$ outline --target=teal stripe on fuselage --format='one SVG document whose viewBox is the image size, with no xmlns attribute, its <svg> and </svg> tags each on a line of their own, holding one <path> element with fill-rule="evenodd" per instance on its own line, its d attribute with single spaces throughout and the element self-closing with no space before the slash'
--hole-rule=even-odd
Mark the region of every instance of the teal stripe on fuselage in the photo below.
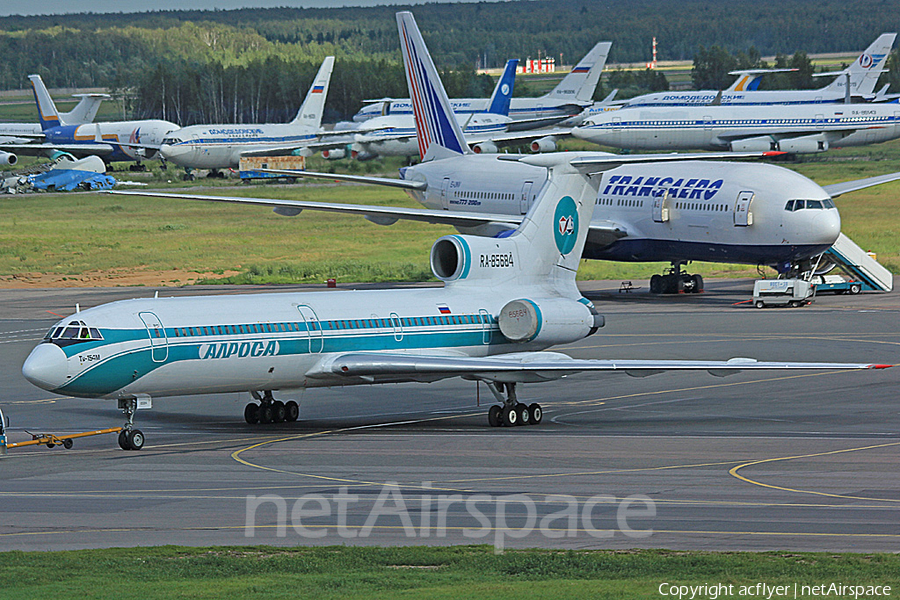
<svg viewBox="0 0 900 600">
<path fill-rule="evenodd" d="M 313 330 L 311 336 L 290 332 L 274 334 L 175 336 L 175 328 L 166 328 L 168 339 L 166 360 L 155 363 L 149 343 L 137 349 L 121 351 L 89 367 L 56 391 L 69 395 L 92 397 L 108 395 L 165 365 L 186 361 L 251 360 L 257 356 L 232 354 L 224 358 L 214 358 L 228 352 L 220 352 L 219 346 L 210 353 L 209 345 L 265 345 L 273 341 L 278 341 L 277 357 L 335 353 L 353 351 L 399 351 L 435 348 L 450 348 L 495 346 L 505 342 L 495 321 L 491 318 L 489 344 L 484 344 L 485 330 L 482 323 L 457 324 L 434 327 L 413 326 L 402 330 L 402 339 L 397 340 L 393 328 Z M 105 340 L 63 347 L 69 357 L 91 350 L 101 351 L 123 343 L 138 341 L 149 342 L 146 330 L 100 330 Z M 475 315 L 464 315 L 474 321 Z M 317 352 L 321 340 L 323 350 Z M 210 356 L 205 359 L 200 352 Z"/>
</svg>

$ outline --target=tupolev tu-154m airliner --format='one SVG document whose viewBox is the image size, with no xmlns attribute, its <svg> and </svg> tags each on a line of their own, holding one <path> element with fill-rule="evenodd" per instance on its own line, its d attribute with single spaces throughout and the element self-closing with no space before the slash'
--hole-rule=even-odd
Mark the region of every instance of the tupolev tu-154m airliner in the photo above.
<svg viewBox="0 0 900 600">
<path fill-rule="evenodd" d="M 248 404 L 243 415 L 249 423 L 297 420 L 300 410 L 295 402 L 281 403 L 273 394 L 284 389 L 408 382 L 431 382 L 455 376 L 486 383 L 498 402 L 488 410 L 490 426 L 536 424 L 542 421 L 542 406 L 518 401 L 517 384 L 553 381 L 582 372 L 614 372 L 647 375 L 669 370 L 706 371 L 719 376 L 742 370 L 779 369 L 863 369 L 889 366 L 857 363 L 760 362 L 743 358 L 720 361 L 690 360 L 580 360 L 545 350 L 554 345 L 574 342 L 597 332 L 605 320 L 576 287 L 575 278 L 594 209 L 594 189 L 589 176 L 565 162 L 550 168 L 548 181 L 518 227 L 504 239 L 452 234 L 439 238 L 431 248 L 431 268 L 445 287 L 424 289 L 255 294 L 209 297 L 154 298 L 119 301 L 84 310 L 60 321 L 26 359 L 21 372 L 30 382 L 55 394 L 117 400 L 128 419 L 118 441 L 124 450 L 142 448 L 144 434 L 132 424 L 138 403 L 151 397 L 248 391 L 261 402 Z M 413 44 L 422 44 L 411 14 L 403 11 L 397 17 L 402 34 Z"/>
</svg>

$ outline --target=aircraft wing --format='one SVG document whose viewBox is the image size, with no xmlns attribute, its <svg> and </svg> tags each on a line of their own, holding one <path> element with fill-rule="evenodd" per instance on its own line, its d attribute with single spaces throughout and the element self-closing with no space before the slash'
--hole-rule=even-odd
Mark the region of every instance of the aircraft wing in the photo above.
<svg viewBox="0 0 900 600">
<path fill-rule="evenodd" d="M 297 151 L 308 150 L 311 154 L 320 150 L 338 148 L 353 142 L 352 136 L 348 135 L 353 132 L 336 132 L 332 135 L 339 138 L 328 141 L 313 141 L 283 145 L 275 145 L 242 150 L 240 154 L 245 157 L 254 156 L 272 156 L 285 155 Z"/>
<path fill-rule="evenodd" d="M 261 172 L 290 177 L 322 179 L 336 181 L 344 181 L 356 183 L 360 183 L 414 190 L 423 190 L 427 188 L 427 184 L 423 182 L 409 181 L 399 179 L 364 176 L 344 174 L 338 174 L 304 171 L 272 169 L 260 169 Z"/>
<path fill-rule="evenodd" d="M 524 215 L 481 213 L 395 207 L 361 205 L 277 199 L 201 195 L 146 191 L 109 191 L 110 194 L 149 197 L 157 197 L 256 205 L 273 207 L 280 215 L 295 216 L 303 210 L 309 210 L 360 215 L 380 225 L 390 225 L 399 220 L 410 220 L 463 228 L 471 228 L 489 224 L 500 223 L 516 225 L 522 222 Z M 589 239 L 596 244 L 607 245 L 627 235 L 625 227 L 611 221 L 593 221 L 589 228 Z M 294 177 L 294 171 L 266 170 L 267 172 L 282 173 Z"/>
<path fill-rule="evenodd" d="M 824 130 L 813 127 L 807 130 L 791 129 L 779 131 L 778 126 L 764 127 L 755 130 L 741 129 L 730 131 L 724 131 L 716 136 L 724 144 L 743 139 L 765 136 L 769 136 L 777 141 L 813 135 L 825 134 L 831 142 L 836 142 L 843 138 L 856 132 L 871 129 L 882 129 L 884 125 L 873 125 L 861 124 L 857 126 L 849 126 Z"/>
<path fill-rule="evenodd" d="M 494 134 L 465 134 L 466 142 L 470 145 L 488 141 L 498 144 L 513 144 L 518 142 L 523 143 L 550 136 L 557 137 L 565 137 L 571 135 L 571 129 L 539 130 L 533 130 L 517 131 Z"/>
<path fill-rule="evenodd" d="M 516 161 L 535 166 L 548 168 L 567 162 L 573 167 L 592 175 L 621 166 L 638 163 L 678 162 L 694 160 L 731 160 L 743 158 L 768 158 L 787 154 L 779 151 L 766 151 L 764 152 L 716 152 L 682 153 L 630 154 L 626 155 L 601 152 L 582 152 L 552 153 L 525 155 L 502 154 L 497 156 L 501 160 Z"/>
<path fill-rule="evenodd" d="M 829 195 L 834 198 L 847 193 L 890 182 L 900 180 L 900 171 L 894 173 L 862 179 L 840 183 L 822 186 Z"/>
<path fill-rule="evenodd" d="M 0 150 L 5 151 L 13 150 L 19 155 L 39 156 L 54 152 L 63 152 L 79 156 L 96 155 L 102 157 L 113 153 L 114 149 L 111 144 L 86 143 L 82 144 L 55 144 L 41 143 L 29 144 L 0 144 Z"/>
<path fill-rule="evenodd" d="M 715 376 L 725 376 L 746 370 L 848 370 L 888 368 L 893 365 L 849 363 L 761 362 L 746 358 L 735 358 L 725 361 L 681 360 L 596 360 L 574 359 L 565 354 L 553 352 L 529 352 L 483 357 L 472 357 L 461 355 L 419 355 L 396 353 L 353 352 L 326 356 L 306 374 L 311 378 L 347 380 L 358 378 L 370 382 L 431 380 L 458 376 L 475 379 L 505 382 L 537 382 L 554 380 L 581 372 L 623 372 L 632 376 L 642 377 L 668 371 L 706 371 Z"/>
<path fill-rule="evenodd" d="M 379 224 L 389 225 L 401 219 L 418 221 L 436 224 L 444 224 L 456 227 L 475 227 L 491 223 L 504 223 L 519 224 L 523 219 L 523 215 L 515 215 L 463 212 L 453 212 L 441 210 L 389 207 L 274 199 L 205 195 L 183 194 L 148 191 L 111 191 L 110 194 L 150 197 L 157 197 L 256 205 L 273 207 L 280 214 L 293 216 L 304 210 L 310 210 L 361 215 Z"/>
</svg>

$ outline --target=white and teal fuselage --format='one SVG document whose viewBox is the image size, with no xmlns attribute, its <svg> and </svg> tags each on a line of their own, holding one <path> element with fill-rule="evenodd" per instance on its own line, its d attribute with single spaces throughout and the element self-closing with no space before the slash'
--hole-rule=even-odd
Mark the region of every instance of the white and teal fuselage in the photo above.
<svg viewBox="0 0 900 600">
<path fill-rule="evenodd" d="M 200 394 L 236 391 L 286 389 L 369 383 L 373 381 L 330 377 L 320 367 L 333 355 L 354 351 L 404 353 L 478 357 L 515 351 L 546 349 L 548 342 L 510 343 L 498 330 L 497 314 L 507 301 L 522 296 L 522 289 L 513 297 L 498 290 L 493 294 L 454 293 L 445 288 L 407 290 L 307 292 L 203 297 L 138 299 L 115 302 L 80 312 L 60 322 L 30 356 L 22 371 L 28 379 L 46 389 L 69 396 L 106 398 Z M 69 323 L 82 322 L 89 338 L 93 327 L 102 339 L 81 341 L 78 337 L 59 338 Z M 577 328 L 575 340 L 588 334 L 590 318 L 585 308 L 585 326 Z"/>
</svg>

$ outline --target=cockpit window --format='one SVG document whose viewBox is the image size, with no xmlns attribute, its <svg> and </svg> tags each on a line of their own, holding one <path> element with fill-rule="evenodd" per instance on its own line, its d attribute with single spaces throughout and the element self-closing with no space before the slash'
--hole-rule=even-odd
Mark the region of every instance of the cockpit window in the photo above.
<svg viewBox="0 0 900 600">
<path fill-rule="evenodd" d="M 82 321 L 72 321 L 64 326 L 59 326 L 52 329 L 45 336 L 43 340 L 61 345 L 66 345 L 74 343 L 103 340 L 103 337 L 98 328 L 89 327 Z"/>
<path fill-rule="evenodd" d="M 806 209 L 830 209 L 835 208 L 834 200 L 830 199 L 818 200 L 788 200 L 785 206 L 785 211 L 791 212 Z"/>
<path fill-rule="evenodd" d="M 168 137 L 163 139 L 162 144 L 163 145 L 173 145 L 177 144 L 181 142 L 181 140 L 175 137 Z"/>
</svg>

